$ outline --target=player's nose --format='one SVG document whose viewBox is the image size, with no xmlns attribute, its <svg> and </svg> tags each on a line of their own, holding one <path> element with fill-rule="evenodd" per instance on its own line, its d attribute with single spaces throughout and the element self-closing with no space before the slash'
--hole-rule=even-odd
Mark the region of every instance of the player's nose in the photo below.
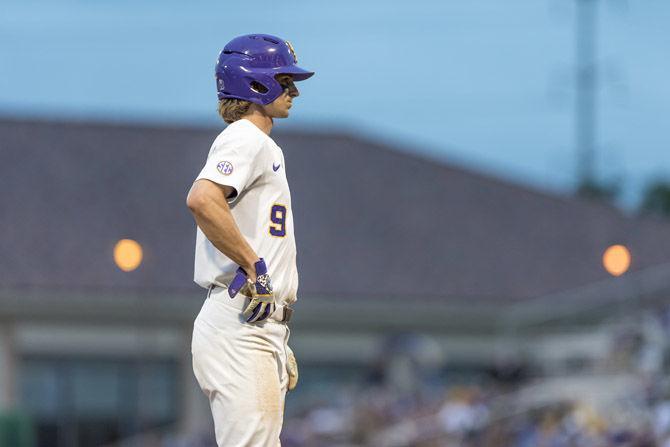
<svg viewBox="0 0 670 447">
<path fill-rule="evenodd" d="M 294 83 L 292 83 L 289 87 L 288 92 L 289 96 L 294 97 L 296 97 L 300 95 L 299 91 Z"/>
</svg>

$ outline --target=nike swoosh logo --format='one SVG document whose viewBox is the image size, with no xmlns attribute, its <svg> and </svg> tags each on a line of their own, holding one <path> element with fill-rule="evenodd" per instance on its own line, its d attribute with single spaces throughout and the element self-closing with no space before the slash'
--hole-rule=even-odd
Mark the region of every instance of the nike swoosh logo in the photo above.
<svg viewBox="0 0 670 447">
<path fill-rule="evenodd" d="M 276 166 L 273 162 L 273 171 L 276 171 L 274 172 L 278 171 L 281 166 L 281 164 L 277 164 Z"/>
</svg>

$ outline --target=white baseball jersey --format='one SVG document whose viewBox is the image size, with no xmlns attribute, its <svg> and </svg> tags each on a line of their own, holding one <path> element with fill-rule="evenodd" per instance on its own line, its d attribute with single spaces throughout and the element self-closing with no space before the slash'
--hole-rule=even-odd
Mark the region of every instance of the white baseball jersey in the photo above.
<svg viewBox="0 0 670 447">
<path fill-rule="evenodd" d="M 290 193 L 286 175 L 286 167 L 282 150 L 270 137 L 248 120 L 242 119 L 229 125 L 213 142 L 205 165 L 196 180 L 203 179 L 234 188 L 235 192 L 228 200 L 232 214 L 242 234 L 257 254 L 265 260 L 271 278 L 277 305 L 289 305 L 295 301 L 298 285 L 298 276 L 296 264 L 296 251 Z M 194 282 L 207 289 L 211 284 L 227 288 L 239 266 L 219 251 L 198 227 L 196 240 Z"/>
</svg>

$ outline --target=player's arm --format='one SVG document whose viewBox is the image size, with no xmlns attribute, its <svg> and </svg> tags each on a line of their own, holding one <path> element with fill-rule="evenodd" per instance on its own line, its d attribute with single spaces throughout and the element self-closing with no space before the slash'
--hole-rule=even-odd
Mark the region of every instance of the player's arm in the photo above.
<svg viewBox="0 0 670 447">
<path fill-rule="evenodd" d="M 228 204 L 227 199 L 234 191 L 232 187 L 217 184 L 209 180 L 201 179 L 194 182 L 187 196 L 187 205 L 193 215 L 198 226 L 216 248 L 246 271 L 250 280 L 255 281 L 255 264 L 259 258 L 242 234 L 233 217 Z"/>
</svg>

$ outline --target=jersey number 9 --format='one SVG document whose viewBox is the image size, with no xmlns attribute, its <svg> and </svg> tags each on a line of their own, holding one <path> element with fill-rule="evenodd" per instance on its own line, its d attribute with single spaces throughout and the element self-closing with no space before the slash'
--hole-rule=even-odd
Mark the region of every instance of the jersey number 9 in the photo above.
<svg viewBox="0 0 670 447">
<path fill-rule="evenodd" d="M 270 218 L 271 222 L 269 228 L 269 232 L 272 236 L 279 237 L 284 237 L 286 234 L 286 216 L 287 218 L 286 208 L 284 205 L 274 204 L 271 209 Z"/>
</svg>

